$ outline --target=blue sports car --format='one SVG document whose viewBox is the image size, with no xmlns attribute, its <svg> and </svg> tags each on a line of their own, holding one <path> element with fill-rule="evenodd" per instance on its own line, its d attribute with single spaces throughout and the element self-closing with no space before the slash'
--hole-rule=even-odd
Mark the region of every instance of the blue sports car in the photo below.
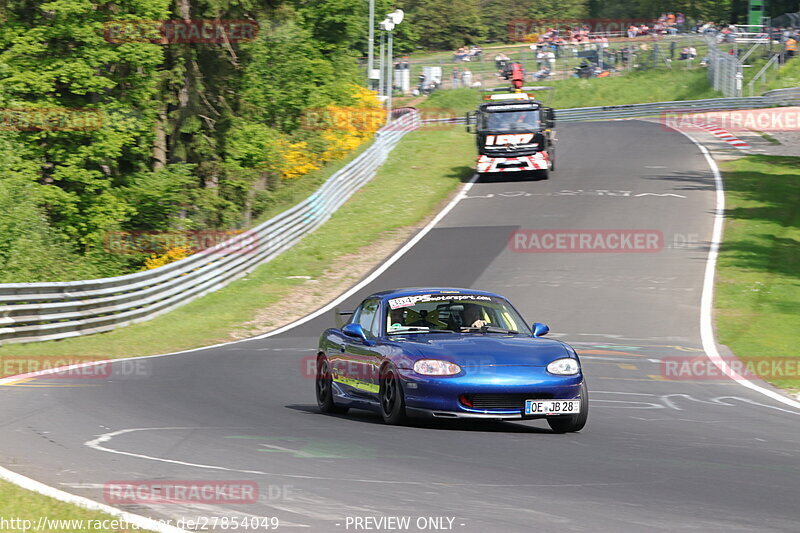
<svg viewBox="0 0 800 533">
<path fill-rule="evenodd" d="M 443 418 L 524 419 L 545 418 L 556 433 L 578 431 L 584 427 L 588 414 L 588 394 L 579 358 L 573 348 L 563 342 L 541 338 L 549 331 L 546 325 L 535 322 L 531 329 L 508 300 L 496 294 L 477 290 L 442 288 L 414 288 L 380 292 L 367 297 L 354 312 L 346 326 L 324 330 L 319 342 L 315 381 L 317 401 L 321 411 L 327 413 L 346 413 L 350 407 L 378 411 L 387 424 L 401 424 L 409 415 Z"/>
</svg>

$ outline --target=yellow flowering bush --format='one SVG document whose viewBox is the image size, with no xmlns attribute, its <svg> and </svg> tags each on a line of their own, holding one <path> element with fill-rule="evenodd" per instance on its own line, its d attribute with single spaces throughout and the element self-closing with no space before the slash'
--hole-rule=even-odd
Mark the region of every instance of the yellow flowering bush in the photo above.
<svg viewBox="0 0 800 533">
<path fill-rule="evenodd" d="M 312 154 L 306 142 L 296 142 L 280 141 L 279 148 L 282 160 L 281 175 L 283 179 L 294 179 L 318 169 L 324 163 L 341 159 L 371 138 L 374 134 L 385 122 L 385 112 L 374 92 L 366 88 L 352 85 L 352 95 L 355 102 L 352 106 L 329 105 L 322 108 L 308 110 L 306 127 L 316 130 L 321 130 L 320 136 L 326 145 L 324 151 L 317 155 Z"/>
<path fill-rule="evenodd" d="M 180 246 L 172 248 L 163 254 L 152 254 L 145 260 L 145 264 L 143 270 L 148 270 L 160 267 L 165 265 L 185 258 L 190 255 L 190 249 L 187 247 Z"/>
<path fill-rule="evenodd" d="M 363 87 L 355 87 L 353 96 L 356 101 L 356 105 L 347 107 L 330 105 L 325 108 L 325 115 L 329 117 L 329 124 L 331 128 L 323 132 L 322 136 L 327 144 L 327 148 L 321 156 L 323 161 L 335 160 L 343 157 L 372 137 L 385 121 L 385 113 L 374 92 Z"/>
<path fill-rule="evenodd" d="M 280 143 L 279 151 L 283 159 L 281 174 L 282 179 L 294 179 L 320 168 L 320 166 L 312 160 L 312 153 L 305 141 L 296 142 L 292 143 L 282 139 Z"/>
</svg>

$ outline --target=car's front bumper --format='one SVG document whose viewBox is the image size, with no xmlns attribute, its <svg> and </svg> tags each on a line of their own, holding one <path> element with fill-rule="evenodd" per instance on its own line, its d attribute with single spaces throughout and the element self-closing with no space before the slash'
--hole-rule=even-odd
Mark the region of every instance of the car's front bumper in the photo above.
<svg viewBox="0 0 800 533">
<path fill-rule="evenodd" d="M 475 419 L 498 420 L 519 420 L 524 418 L 520 412 L 515 413 L 473 412 L 451 411 L 446 411 L 406 407 L 406 411 L 409 416 L 424 418 L 455 419 Z M 540 418 L 538 417 L 524 417 L 527 418 Z"/>
<path fill-rule="evenodd" d="M 438 377 L 424 376 L 407 369 L 399 370 L 407 410 L 411 415 L 428 416 L 439 418 L 471 418 L 504 419 L 543 418 L 543 416 L 524 416 L 524 400 L 515 408 L 478 408 L 465 406 L 459 399 L 461 395 L 506 395 L 532 399 L 579 399 L 583 377 L 581 373 L 574 376 L 557 376 L 549 373 L 542 367 L 515 365 L 508 366 L 480 367 L 453 377 Z"/>
</svg>

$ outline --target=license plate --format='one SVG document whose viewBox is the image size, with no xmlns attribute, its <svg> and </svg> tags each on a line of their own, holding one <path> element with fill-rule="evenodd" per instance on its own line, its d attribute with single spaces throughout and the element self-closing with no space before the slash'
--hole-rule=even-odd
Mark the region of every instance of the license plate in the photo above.
<svg viewBox="0 0 800 533">
<path fill-rule="evenodd" d="M 570 414 L 576 414 L 580 412 L 580 406 L 581 402 L 578 398 L 571 400 L 526 400 L 525 405 L 525 415 L 547 415 Z"/>
</svg>

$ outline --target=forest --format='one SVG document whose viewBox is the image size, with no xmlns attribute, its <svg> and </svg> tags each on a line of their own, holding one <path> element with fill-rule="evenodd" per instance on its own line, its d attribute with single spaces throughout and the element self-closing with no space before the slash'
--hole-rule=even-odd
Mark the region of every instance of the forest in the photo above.
<svg viewBox="0 0 800 533">
<path fill-rule="evenodd" d="M 230 234 L 257 223 L 275 202 L 276 191 L 288 187 L 331 162 L 341 160 L 371 138 L 383 115 L 374 94 L 366 89 L 359 61 L 367 52 L 367 0 L 125 0 L 104 3 L 88 0 L 5 0 L 0 10 L 0 283 L 85 279 L 119 275 L 164 264 L 194 251 L 191 244 L 164 235 Z M 407 11 L 407 19 L 396 31 L 398 54 L 506 40 L 508 23 L 515 18 L 650 17 L 665 11 L 682 11 L 691 19 L 735 21 L 747 4 L 739 0 L 624 1 L 580 0 L 397 0 L 375 0 L 378 16 L 399 7 Z M 796 2 L 770 2 L 775 13 L 797 10 Z M 341 118 L 311 125 L 307 118 L 321 113 Z"/>
</svg>

